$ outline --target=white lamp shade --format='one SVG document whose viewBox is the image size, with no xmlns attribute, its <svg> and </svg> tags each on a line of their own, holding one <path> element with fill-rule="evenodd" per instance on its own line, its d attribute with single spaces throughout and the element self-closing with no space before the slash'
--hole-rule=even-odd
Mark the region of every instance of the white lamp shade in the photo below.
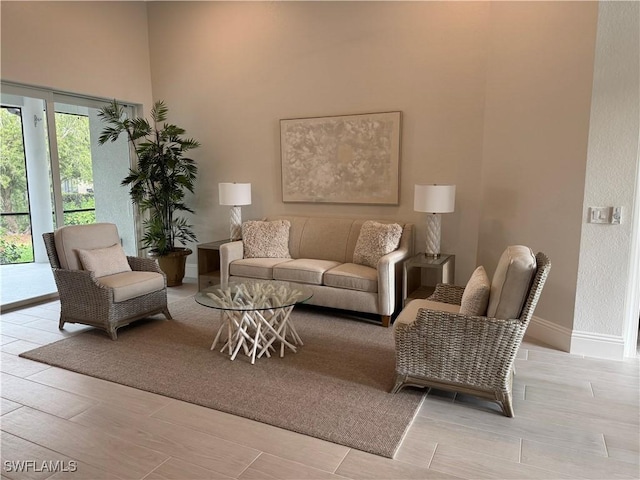
<svg viewBox="0 0 640 480">
<path fill-rule="evenodd" d="M 449 213 L 454 212 L 455 206 L 455 197 L 456 185 L 415 185 L 414 198 L 414 210 L 419 212 L 436 213 Z"/>
<path fill-rule="evenodd" d="M 243 205 L 251 205 L 251 183 L 219 183 L 219 204 L 222 205 L 238 206 Z"/>
</svg>

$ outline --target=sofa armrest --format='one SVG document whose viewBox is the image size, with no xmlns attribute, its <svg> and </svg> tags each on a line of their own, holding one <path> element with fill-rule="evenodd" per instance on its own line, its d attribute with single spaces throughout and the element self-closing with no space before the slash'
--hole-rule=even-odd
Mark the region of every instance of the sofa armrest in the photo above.
<svg viewBox="0 0 640 480">
<path fill-rule="evenodd" d="M 226 243 L 220 246 L 220 280 L 222 284 L 228 282 L 230 274 L 228 269 L 232 261 L 243 259 L 243 241 L 235 241 L 233 242 Z"/>
<path fill-rule="evenodd" d="M 377 265 L 378 285 L 378 298 L 381 315 L 391 315 L 395 312 L 398 292 L 397 284 L 400 280 L 399 278 L 402 262 L 411 256 L 408 248 L 401 248 L 381 257 Z"/>
</svg>

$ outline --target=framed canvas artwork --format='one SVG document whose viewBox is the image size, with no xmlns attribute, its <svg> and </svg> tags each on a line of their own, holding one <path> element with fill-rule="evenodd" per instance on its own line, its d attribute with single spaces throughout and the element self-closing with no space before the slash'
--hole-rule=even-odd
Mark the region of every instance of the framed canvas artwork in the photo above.
<svg viewBox="0 0 640 480">
<path fill-rule="evenodd" d="M 295 202 L 398 205 L 399 199 L 399 170 L 401 127 L 401 111 L 311 118 L 285 119 L 280 121 L 283 202 Z"/>
</svg>

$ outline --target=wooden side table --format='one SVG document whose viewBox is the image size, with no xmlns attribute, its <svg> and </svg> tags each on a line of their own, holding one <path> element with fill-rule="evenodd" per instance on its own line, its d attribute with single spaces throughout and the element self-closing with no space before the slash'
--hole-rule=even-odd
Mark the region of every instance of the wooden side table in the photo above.
<svg viewBox="0 0 640 480">
<path fill-rule="evenodd" d="M 449 254 L 442 254 L 438 257 L 428 257 L 423 253 L 419 253 L 403 263 L 403 305 L 407 304 L 407 299 L 422 298 L 427 298 L 435 290 L 435 284 L 431 285 L 427 285 L 423 284 L 423 269 L 432 270 L 436 272 L 438 277 L 435 283 L 454 283 L 455 267 L 455 255 Z"/>
<path fill-rule="evenodd" d="M 229 239 L 221 240 L 197 245 L 198 277 L 198 287 L 199 291 L 216 284 L 220 283 L 220 256 L 219 251 L 222 244 L 230 242 Z"/>
</svg>

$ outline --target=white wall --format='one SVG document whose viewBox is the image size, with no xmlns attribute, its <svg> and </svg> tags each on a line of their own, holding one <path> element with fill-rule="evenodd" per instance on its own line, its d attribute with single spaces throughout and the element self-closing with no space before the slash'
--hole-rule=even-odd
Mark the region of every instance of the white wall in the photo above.
<svg viewBox="0 0 640 480">
<path fill-rule="evenodd" d="M 217 182 L 224 181 L 252 182 L 255 204 L 243 210 L 245 219 L 273 213 L 354 214 L 411 220 L 419 225 L 416 245 L 424 241 L 424 218 L 412 210 L 413 183 L 457 183 L 457 212 L 443 217 L 443 250 L 457 253 L 457 283 L 464 284 L 478 261 L 491 272 L 506 244 L 522 243 L 550 255 L 554 268 L 537 314 L 570 329 L 574 311 L 597 14 L 597 3 L 507 2 L 356 2 L 192 3 L 154 2 L 149 5 L 151 58 L 154 95 L 167 100 L 179 120 L 204 144 L 199 155 L 201 172 L 196 202 L 198 231 L 202 240 L 225 238 L 228 212 L 217 204 Z M 278 119 L 401 109 L 404 115 L 400 206 L 374 207 L 334 205 L 282 204 L 281 197 Z"/>
<path fill-rule="evenodd" d="M 167 100 L 172 118 L 203 144 L 193 156 L 199 161 L 200 171 L 195 200 L 197 233 L 201 242 L 222 239 L 228 235 L 228 208 L 218 205 L 217 183 L 233 181 L 253 183 L 253 205 L 243 208 L 243 219 L 253 219 L 276 213 L 359 215 L 376 218 L 395 218 L 418 223 L 417 245 L 424 244 L 424 216 L 413 211 L 413 184 L 418 183 L 454 183 L 458 185 L 457 212 L 443 218 L 443 251 L 457 253 L 457 281 L 465 283 L 475 265 L 479 208 L 478 200 L 482 155 L 482 131 L 489 3 L 391 2 L 153 2 L 149 4 L 149 23 L 154 97 Z M 399 206 L 369 206 L 284 204 L 281 197 L 279 119 L 387 111 L 403 111 L 402 155 L 400 169 L 401 198 Z"/>
<path fill-rule="evenodd" d="M 37 2 L 0 2 L 1 33 L 1 75 L 3 80 L 109 99 L 115 98 L 144 105 L 148 108 L 152 100 L 146 6 L 145 2 Z"/>
<path fill-rule="evenodd" d="M 598 30 L 596 51 L 584 201 L 582 209 L 581 239 L 573 338 L 571 346 L 571 353 L 618 357 L 622 357 L 626 297 L 631 268 L 640 268 L 630 265 L 633 228 L 633 212 L 638 164 L 638 146 L 640 129 L 640 4 L 635 2 L 604 2 L 599 5 Z M 622 224 L 618 225 L 596 224 L 587 223 L 589 206 L 615 206 L 623 206 Z"/>
<path fill-rule="evenodd" d="M 487 271 L 491 275 L 506 244 L 523 244 L 548 255 L 552 263 L 552 269 L 535 315 L 558 325 L 571 329 L 575 303 L 585 170 L 587 149 L 593 62 L 597 15 L 597 2 L 493 2 L 491 9 L 491 44 L 487 72 L 486 104 L 484 122 L 484 152 L 482 176 L 482 210 L 479 237 L 479 262 L 488 266 Z"/>
</svg>

